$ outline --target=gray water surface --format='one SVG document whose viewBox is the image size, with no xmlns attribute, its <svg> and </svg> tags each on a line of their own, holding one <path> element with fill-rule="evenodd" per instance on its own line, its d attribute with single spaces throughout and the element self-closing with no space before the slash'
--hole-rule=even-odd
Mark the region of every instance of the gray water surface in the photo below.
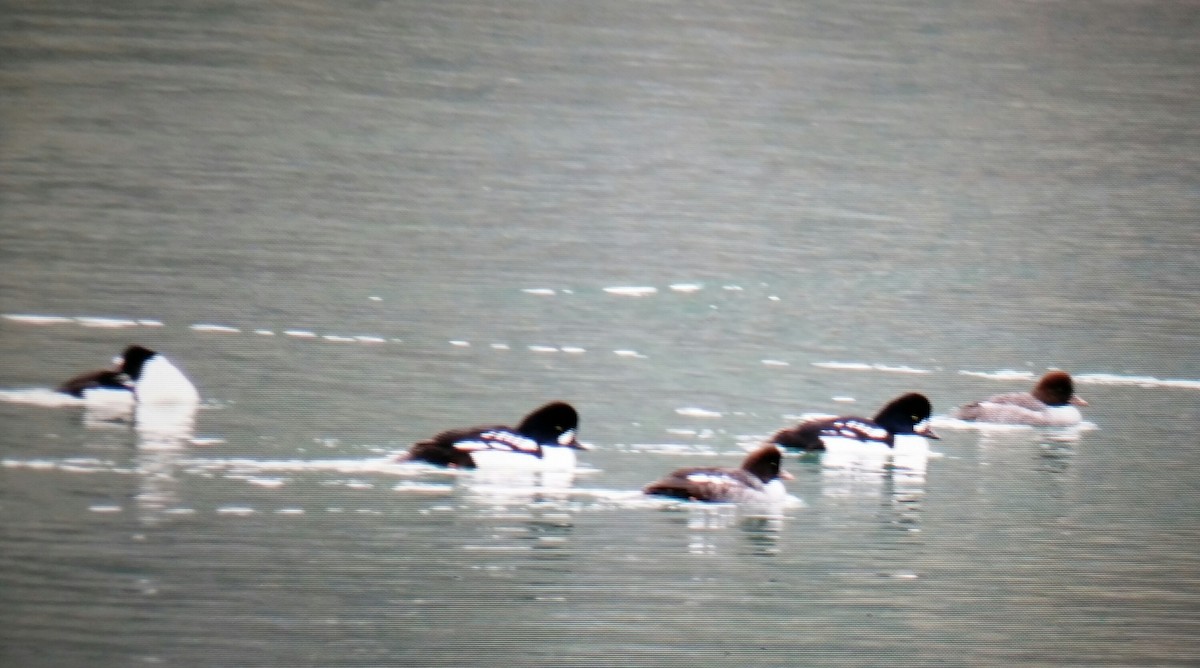
<svg viewBox="0 0 1200 668">
<path fill-rule="evenodd" d="M 1189 3 L 666 2 L 9 3 L 0 10 L 0 656 L 7 666 L 413 666 L 1194 665 L 1200 661 L 1200 447 L 1200 286 L 1198 9 Z M 868 414 L 910 389 L 932 398 L 941 435 L 926 471 L 835 469 L 816 456 L 788 458 L 794 505 L 770 515 L 727 507 L 663 507 L 638 496 L 641 485 L 681 465 L 735 465 L 760 438 L 810 412 Z M 573 480 L 529 484 L 394 465 L 391 456 L 443 428 L 511 421 L 552 398 L 581 410 L 582 468 Z M 205 400 L 193 431 L 164 440 L 90 415 L 47 391 L 68 376 L 103 364 L 131 341 L 162 350 L 194 379 Z M 967 429 L 944 418 L 958 403 L 1024 387 L 1050 367 L 1071 370 L 1090 403 L 1080 430 Z"/>
</svg>

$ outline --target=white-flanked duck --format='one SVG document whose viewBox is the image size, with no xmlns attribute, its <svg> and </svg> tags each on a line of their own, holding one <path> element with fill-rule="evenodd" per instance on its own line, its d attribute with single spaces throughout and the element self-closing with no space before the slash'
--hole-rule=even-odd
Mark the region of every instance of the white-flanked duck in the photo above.
<svg viewBox="0 0 1200 668">
<path fill-rule="evenodd" d="M 443 431 L 428 439 L 415 443 L 408 452 L 400 456 L 400 461 L 418 461 L 445 467 L 469 469 L 502 469 L 506 468 L 527 469 L 574 469 L 576 461 L 575 451 L 589 449 L 576 438 L 579 419 L 577 411 L 566 402 L 551 402 L 529 413 L 516 428 L 500 425 L 473 427 Z"/>
<path fill-rule="evenodd" d="M 806 420 L 795 426 L 777 431 L 767 441 L 783 448 L 804 451 L 828 451 L 832 453 L 868 456 L 924 456 L 928 454 L 928 439 L 939 439 L 928 424 L 933 409 L 928 398 L 919 393 L 908 393 L 889 402 L 871 419 L 855 416 L 841 416 Z"/>
<path fill-rule="evenodd" d="M 90 403 L 94 401 L 109 402 L 113 396 L 130 398 L 139 405 L 196 406 L 200 401 L 199 393 L 189 379 L 163 355 L 139 345 L 129 345 L 122 355 L 114 359 L 114 367 L 85 373 L 71 378 L 58 387 L 57 391 L 81 398 Z"/>
</svg>

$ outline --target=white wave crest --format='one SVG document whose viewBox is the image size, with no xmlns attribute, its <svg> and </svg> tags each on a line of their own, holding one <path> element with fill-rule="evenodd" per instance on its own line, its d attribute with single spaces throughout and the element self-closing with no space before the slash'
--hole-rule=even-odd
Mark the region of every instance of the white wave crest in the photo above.
<svg viewBox="0 0 1200 668">
<path fill-rule="evenodd" d="M 612 287 L 605 287 L 604 290 L 607 293 L 620 296 L 641 297 L 652 295 L 658 292 L 658 288 L 647 286 L 616 286 Z"/>
<path fill-rule="evenodd" d="M 1135 386 L 1148 388 L 1155 387 L 1194 389 L 1200 389 L 1200 380 L 1182 379 L 1161 379 L 1150 376 L 1127 376 L 1112 374 L 1094 373 L 1077 375 L 1073 377 L 1078 383 L 1101 385 Z"/>
<path fill-rule="evenodd" d="M 957 373 L 961 375 L 999 380 L 1031 380 L 1035 375 L 1031 372 L 1025 371 L 1005 370 L 1001 370 L 993 372 L 979 372 L 973 371 L 961 370 Z"/>
<path fill-rule="evenodd" d="M 718 418 L 722 417 L 722 412 L 714 411 L 697 407 L 682 407 L 675 410 L 678 415 L 689 417 L 712 418 Z"/>
<path fill-rule="evenodd" d="M 26 324 L 39 325 L 62 324 L 68 324 L 74 322 L 73 318 L 63 316 L 24 314 L 5 314 L 1 317 L 5 319 Z"/>
<path fill-rule="evenodd" d="M 239 333 L 242 331 L 235 327 L 223 325 L 204 323 L 198 323 L 190 326 L 189 328 L 195 331 L 201 332 L 220 333 Z"/>
<path fill-rule="evenodd" d="M 812 366 L 829 369 L 842 370 L 869 371 L 879 371 L 889 373 L 915 374 L 922 375 L 932 373 L 932 370 L 913 367 L 905 365 L 890 365 L 877 363 L 849 362 L 829 361 L 827 362 L 812 362 Z"/>
<path fill-rule="evenodd" d="M 30 388 L 24 389 L 0 390 L 0 401 L 11 403 L 40 406 L 49 408 L 83 406 L 87 404 L 83 399 L 45 388 Z"/>
</svg>

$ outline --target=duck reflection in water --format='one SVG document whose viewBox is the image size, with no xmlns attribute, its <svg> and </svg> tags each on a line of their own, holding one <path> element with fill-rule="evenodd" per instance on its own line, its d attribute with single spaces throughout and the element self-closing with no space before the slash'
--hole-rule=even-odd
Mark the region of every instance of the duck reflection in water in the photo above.
<svg viewBox="0 0 1200 668">
<path fill-rule="evenodd" d="M 139 489 L 136 499 L 142 521 L 149 524 L 158 523 L 168 511 L 179 508 L 180 500 L 178 472 L 183 458 L 194 438 L 196 410 L 187 406 L 139 404 L 135 411 L 134 430 L 137 440 L 137 472 L 139 476 Z"/>
</svg>

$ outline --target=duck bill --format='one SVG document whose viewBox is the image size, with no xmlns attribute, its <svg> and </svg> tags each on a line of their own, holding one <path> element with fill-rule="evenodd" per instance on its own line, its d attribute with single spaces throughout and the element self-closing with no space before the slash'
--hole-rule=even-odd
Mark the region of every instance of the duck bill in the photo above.
<svg viewBox="0 0 1200 668">
<path fill-rule="evenodd" d="M 778 474 L 777 478 L 781 480 L 790 481 L 795 479 L 795 476 L 789 472 L 781 469 Z"/>
<path fill-rule="evenodd" d="M 1078 396 L 1072 396 L 1068 403 L 1072 405 L 1081 407 L 1090 405 L 1087 401 L 1082 398 Z"/>
<path fill-rule="evenodd" d="M 560 446 L 584 451 L 591 450 L 592 446 L 581 442 L 577 440 L 575 430 L 571 429 L 559 435 L 557 441 Z"/>
<path fill-rule="evenodd" d="M 928 423 L 925 423 L 914 427 L 914 433 L 928 439 L 940 440 L 940 436 L 936 434 Z"/>
</svg>

